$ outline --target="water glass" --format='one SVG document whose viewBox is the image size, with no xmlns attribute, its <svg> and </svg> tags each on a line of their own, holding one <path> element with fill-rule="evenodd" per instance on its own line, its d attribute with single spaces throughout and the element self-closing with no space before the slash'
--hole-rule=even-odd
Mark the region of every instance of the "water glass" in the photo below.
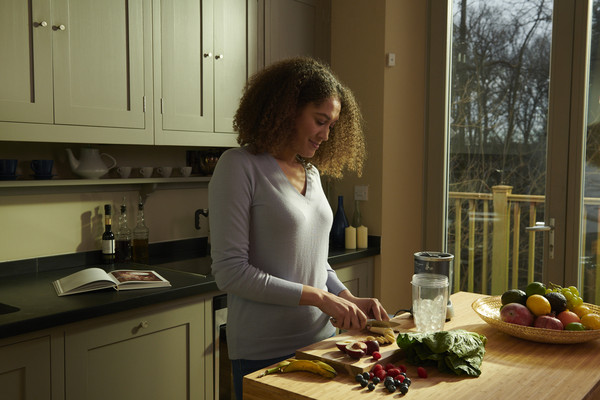
<svg viewBox="0 0 600 400">
<path fill-rule="evenodd" d="M 449 286 L 448 277 L 444 275 L 427 273 L 414 274 L 411 281 L 412 287 L 412 308 L 413 316 L 417 331 L 424 333 L 442 331 L 446 318 L 446 309 L 448 301 L 448 294 Z"/>
</svg>

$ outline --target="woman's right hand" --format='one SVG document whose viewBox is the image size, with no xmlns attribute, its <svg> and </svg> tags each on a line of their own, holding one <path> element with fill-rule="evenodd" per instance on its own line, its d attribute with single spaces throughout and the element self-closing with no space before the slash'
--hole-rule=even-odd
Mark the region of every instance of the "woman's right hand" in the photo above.
<svg viewBox="0 0 600 400">
<path fill-rule="evenodd" d="M 305 285 L 304 284 L 299 305 L 310 305 L 318 307 L 323 312 L 331 317 L 332 324 L 337 328 L 345 330 L 361 330 L 366 327 L 367 317 L 360 309 L 357 305 L 341 297 L 335 295 L 326 291 Z"/>
</svg>

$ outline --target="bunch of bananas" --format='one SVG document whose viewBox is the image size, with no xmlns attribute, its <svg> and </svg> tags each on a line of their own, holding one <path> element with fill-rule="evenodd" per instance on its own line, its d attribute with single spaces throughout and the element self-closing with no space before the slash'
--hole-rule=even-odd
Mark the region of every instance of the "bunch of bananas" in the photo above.
<svg viewBox="0 0 600 400">
<path fill-rule="evenodd" d="M 389 327 L 369 326 L 368 330 L 373 333 L 377 333 L 382 336 L 369 336 L 364 340 L 374 340 L 378 341 L 380 345 L 385 345 L 389 344 L 394 343 L 396 339 L 395 334 L 393 329 Z"/>
<path fill-rule="evenodd" d="M 305 371 L 317 374 L 330 379 L 335 377 L 337 373 L 333 367 L 326 363 L 318 360 L 311 360 L 289 359 L 279 363 L 274 367 L 263 372 L 259 377 L 270 374 L 279 373 L 284 373 L 300 371 Z"/>
</svg>

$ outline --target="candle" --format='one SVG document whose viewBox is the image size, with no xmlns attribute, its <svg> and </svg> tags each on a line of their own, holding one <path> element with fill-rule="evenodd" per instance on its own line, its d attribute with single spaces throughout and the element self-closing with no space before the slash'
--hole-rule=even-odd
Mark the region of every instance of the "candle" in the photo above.
<svg viewBox="0 0 600 400">
<path fill-rule="evenodd" d="M 368 228 L 364 226 L 361 225 L 361 226 L 357 228 L 357 247 L 360 248 L 367 248 L 368 246 Z"/>
<path fill-rule="evenodd" d="M 345 248 L 348 249 L 356 249 L 357 237 L 356 228 L 350 226 L 346 228 L 345 229 Z"/>
</svg>

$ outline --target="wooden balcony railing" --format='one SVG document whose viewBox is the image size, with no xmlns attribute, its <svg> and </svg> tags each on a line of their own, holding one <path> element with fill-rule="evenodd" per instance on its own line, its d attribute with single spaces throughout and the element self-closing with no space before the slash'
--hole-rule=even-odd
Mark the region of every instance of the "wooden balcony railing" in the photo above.
<svg viewBox="0 0 600 400">
<path fill-rule="evenodd" d="M 454 281 L 452 285 L 454 291 L 465 290 L 498 295 L 510 288 L 524 288 L 529 282 L 542 279 L 543 245 L 544 233 L 524 230 L 528 226 L 534 226 L 537 221 L 543 221 L 545 197 L 541 195 L 512 194 L 512 186 L 499 185 L 492 188 L 492 193 L 449 192 L 448 235 L 448 251 L 454 254 Z M 583 234 L 581 239 L 582 261 L 579 266 L 581 274 L 580 290 L 585 301 L 593 303 L 600 299 L 600 274 L 596 273 L 596 266 L 600 266 L 600 240 L 597 240 L 597 233 L 600 226 L 600 198 L 585 198 L 584 203 Z M 591 227 L 586 217 L 593 210 L 595 218 Z"/>
</svg>

